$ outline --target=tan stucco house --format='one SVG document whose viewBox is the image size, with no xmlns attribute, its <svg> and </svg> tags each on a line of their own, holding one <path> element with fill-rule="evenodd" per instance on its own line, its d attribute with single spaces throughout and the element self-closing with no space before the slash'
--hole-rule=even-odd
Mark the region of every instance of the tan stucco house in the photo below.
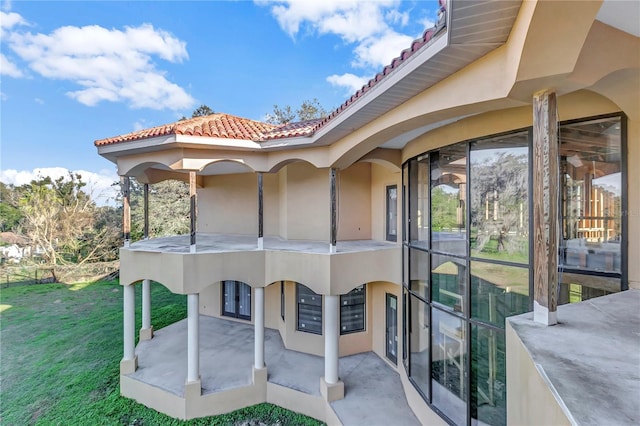
<svg viewBox="0 0 640 426">
<path fill-rule="evenodd" d="M 395 409 L 407 411 L 409 417 L 395 417 L 398 424 L 590 424 L 583 416 L 598 411 L 584 394 L 576 407 L 568 383 L 582 387 L 579 358 L 572 358 L 575 374 L 566 377 L 538 359 L 572 357 L 561 344 L 586 329 L 599 334 L 597 346 L 607 351 L 617 326 L 638 324 L 637 313 L 602 330 L 590 326 L 589 308 L 604 312 L 619 299 L 637 309 L 640 280 L 640 32 L 638 1 L 476 1 L 442 0 L 442 19 L 327 118 L 277 126 L 220 113 L 95 141 L 99 154 L 115 163 L 124 184 L 125 243 L 120 252 L 124 307 L 124 351 L 120 373 L 121 393 L 171 416 L 185 419 L 221 413 L 267 400 L 335 424 L 395 424 L 383 416 Z M 192 235 L 130 241 L 127 184 L 132 176 L 147 187 L 168 178 L 190 182 Z M 187 296 L 188 318 L 179 324 L 154 331 L 150 314 L 150 282 Z M 608 387 L 611 397 L 633 400 L 640 390 L 637 359 L 631 358 L 622 395 Z M 136 347 L 134 286 L 142 285 L 142 327 Z M 607 417 L 614 425 L 620 412 L 633 424 L 639 421 L 637 400 Z M 371 390 L 360 385 L 376 374 L 385 374 L 390 384 Z M 638 331 L 616 341 L 616 354 L 637 344 Z M 373 357 L 378 366 L 363 374 L 359 356 Z M 535 345 L 554 333 L 569 333 L 542 348 Z M 359 422 L 344 414 L 365 406 Z M 394 401 L 392 408 L 376 402 L 376 397 Z M 287 355 L 301 363 L 285 366 Z M 225 361 L 210 361 L 226 350 Z"/>
</svg>

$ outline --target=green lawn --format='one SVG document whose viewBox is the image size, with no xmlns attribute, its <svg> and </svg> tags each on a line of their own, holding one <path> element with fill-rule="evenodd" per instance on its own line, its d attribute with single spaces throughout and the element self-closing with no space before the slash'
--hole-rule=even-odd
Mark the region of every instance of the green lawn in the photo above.
<svg viewBox="0 0 640 426">
<path fill-rule="evenodd" d="M 0 379 L 0 425 L 50 424 L 63 425 L 225 425 L 241 424 L 320 425 L 318 421 L 270 404 L 262 404 L 225 415 L 184 422 L 167 417 L 119 395 L 119 362 L 122 356 L 122 288 L 115 282 L 98 282 L 77 285 L 45 284 L 0 289 Z M 186 297 L 172 294 L 160 285 L 152 285 L 152 314 L 155 329 L 161 328 L 186 317 Z M 136 302 L 140 301 L 140 286 L 137 286 Z M 138 310 L 136 317 L 139 326 L 141 316 Z"/>
</svg>

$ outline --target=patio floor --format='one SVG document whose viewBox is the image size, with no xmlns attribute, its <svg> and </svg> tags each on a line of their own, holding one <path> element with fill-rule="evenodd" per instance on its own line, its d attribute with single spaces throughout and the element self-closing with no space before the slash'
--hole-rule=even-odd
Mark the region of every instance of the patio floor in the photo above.
<svg viewBox="0 0 640 426">
<path fill-rule="evenodd" d="M 343 425 L 419 425 L 420 423 L 408 406 L 398 373 L 372 352 L 339 358 L 340 377 L 345 382 L 345 399 L 330 403 Z M 252 374 L 254 330 L 252 325 L 200 315 L 200 371 L 203 394 L 211 393 L 252 384 Z M 183 396 L 187 365 L 187 324 L 186 319 L 154 332 L 153 340 L 140 342 L 136 349 L 138 368 L 130 377 L 179 396 Z M 268 381 L 306 394 L 320 396 L 320 378 L 324 373 L 324 359 L 320 357 L 285 349 L 277 330 L 265 329 L 265 360 L 268 370 Z"/>
<path fill-rule="evenodd" d="M 196 238 L 197 252 L 207 253 L 216 252 L 257 250 L 257 236 L 229 234 L 197 233 Z M 127 250 L 178 253 L 189 253 L 190 247 L 190 235 L 180 235 L 142 240 L 132 243 Z M 268 250 L 291 251 L 313 253 L 329 253 L 329 241 L 289 240 L 273 236 L 265 236 L 263 240 L 263 249 Z M 351 241 L 338 241 L 336 245 L 337 253 L 355 252 L 397 247 L 397 243 L 373 240 L 355 240 Z"/>
</svg>

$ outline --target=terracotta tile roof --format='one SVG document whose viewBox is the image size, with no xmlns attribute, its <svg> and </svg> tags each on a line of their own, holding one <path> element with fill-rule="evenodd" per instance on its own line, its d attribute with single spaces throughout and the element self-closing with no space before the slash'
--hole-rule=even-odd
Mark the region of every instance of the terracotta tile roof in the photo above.
<svg viewBox="0 0 640 426">
<path fill-rule="evenodd" d="M 221 113 L 217 113 L 211 115 L 193 118 L 137 131 L 122 135 L 94 141 L 96 146 L 101 146 L 111 144 L 138 140 L 160 136 L 179 135 L 187 135 L 259 141 L 266 137 L 264 136 L 279 126 Z"/>
<path fill-rule="evenodd" d="M 281 138 L 296 137 L 308 136 L 313 134 L 315 127 L 324 119 L 313 119 L 305 121 L 296 122 L 280 125 L 264 135 L 263 141 Z"/>
</svg>

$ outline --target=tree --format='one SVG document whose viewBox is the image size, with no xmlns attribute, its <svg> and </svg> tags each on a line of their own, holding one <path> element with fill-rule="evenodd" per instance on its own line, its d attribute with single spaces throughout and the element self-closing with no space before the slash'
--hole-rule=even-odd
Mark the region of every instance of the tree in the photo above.
<svg viewBox="0 0 640 426">
<path fill-rule="evenodd" d="M 214 114 L 214 112 L 211 108 L 204 104 L 203 104 L 194 110 L 192 114 L 192 118 Z"/>
<path fill-rule="evenodd" d="M 204 104 L 201 105 L 192 112 L 191 118 L 210 115 L 215 113 L 210 107 Z M 178 121 L 183 121 L 188 119 L 187 117 L 183 115 Z"/>
<path fill-rule="evenodd" d="M 317 98 L 312 99 L 314 100 L 305 100 L 297 111 L 298 121 L 305 121 L 315 119 L 323 118 L 328 115 L 327 111 L 321 106 Z"/>
<path fill-rule="evenodd" d="M 18 233 L 21 220 L 23 216 L 19 209 L 17 204 L 18 196 L 18 190 L 11 185 L 6 185 L 0 181 L 0 231 L 5 232 L 10 231 Z"/>
<path fill-rule="evenodd" d="M 303 101 L 300 107 L 294 112 L 289 104 L 281 108 L 278 104 L 274 104 L 273 113 L 268 113 L 265 120 L 267 123 L 279 125 L 280 124 L 286 124 L 295 120 L 298 121 L 304 121 L 327 117 L 327 112 L 320 104 L 317 98 Z"/>
<path fill-rule="evenodd" d="M 69 173 L 68 177 L 63 177 L 53 180 L 49 177 L 41 178 L 23 186 L 18 204 L 23 217 L 24 231 L 31 240 L 36 249 L 41 251 L 43 260 L 50 265 L 73 263 L 82 263 L 95 260 L 108 241 L 113 229 L 106 227 L 96 228 L 96 205 L 83 190 L 86 185 L 79 174 Z"/>
<path fill-rule="evenodd" d="M 185 234 L 190 231 L 190 202 L 188 185 L 182 181 L 172 180 L 168 180 L 150 185 L 149 192 L 149 237 Z M 130 196 L 132 224 L 131 237 L 133 241 L 143 238 L 144 229 L 143 188 L 135 179 L 131 179 Z"/>
</svg>

